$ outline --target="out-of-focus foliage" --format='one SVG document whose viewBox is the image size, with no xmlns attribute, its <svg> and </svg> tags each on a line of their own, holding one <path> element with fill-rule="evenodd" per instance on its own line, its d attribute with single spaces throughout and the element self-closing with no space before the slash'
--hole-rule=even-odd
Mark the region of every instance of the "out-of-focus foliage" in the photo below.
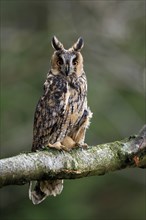
<svg viewBox="0 0 146 220">
<path fill-rule="evenodd" d="M 42 92 L 42 86 L 49 68 L 50 62 L 50 57 L 53 51 L 50 41 L 54 34 L 63 42 L 66 47 L 70 47 L 75 42 L 79 36 L 83 37 L 85 42 L 85 46 L 83 50 L 84 61 L 84 65 L 88 80 L 88 101 L 93 113 L 93 117 L 91 125 L 88 131 L 86 140 L 90 145 L 107 142 L 120 139 L 135 133 L 141 128 L 144 123 L 144 80 L 145 48 L 145 4 L 144 0 L 136 1 L 44 1 L 18 1 L 1 0 L 1 119 L 1 157 L 6 157 L 14 155 L 21 152 L 30 150 L 31 146 L 33 117 L 35 106 Z M 71 180 L 65 181 L 65 187 L 63 193 L 59 196 L 55 198 L 51 197 L 38 206 L 33 206 L 28 199 L 28 186 L 10 186 L 1 190 L 1 218 L 8 220 L 18 219 L 31 220 L 53 220 L 57 219 L 62 220 L 93 220 L 97 219 L 104 220 L 138 220 L 144 220 L 146 216 L 145 209 L 146 204 L 145 191 L 145 176 L 144 171 L 135 169 L 118 172 L 101 177 L 93 177 L 76 180 Z"/>
</svg>

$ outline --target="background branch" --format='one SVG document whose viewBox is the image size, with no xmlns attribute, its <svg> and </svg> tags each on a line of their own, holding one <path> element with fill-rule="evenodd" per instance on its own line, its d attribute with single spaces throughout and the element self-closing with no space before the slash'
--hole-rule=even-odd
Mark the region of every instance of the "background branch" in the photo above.
<svg viewBox="0 0 146 220">
<path fill-rule="evenodd" d="M 89 176 L 98 175 L 102 175 L 111 171 L 127 168 L 125 167 L 135 167 L 146 168 L 146 124 L 142 129 L 137 136 L 133 136 L 123 140 L 89 147 L 86 149 L 82 149 L 80 148 L 69 151 L 71 152 L 60 151 L 53 149 L 46 150 L 33 153 L 23 153 L 19 155 L 13 157 L 2 159 L 0 161 L 0 187 L 7 185 L 11 185 L 16 184 L 20 185 L 28 182 L 31 180 L 50 179 L 64 179 L 79 178 Z"/>
</svg>

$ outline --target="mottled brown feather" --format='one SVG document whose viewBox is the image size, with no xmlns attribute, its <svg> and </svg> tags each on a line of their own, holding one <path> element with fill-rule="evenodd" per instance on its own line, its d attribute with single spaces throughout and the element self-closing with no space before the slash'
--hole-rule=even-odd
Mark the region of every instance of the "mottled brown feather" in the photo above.
<svg viewBox="0 0 146 220">
<path fill-rule="evenodd" d="M 86 130 L 89 124 L 90 119 L 93 115 L 87 105 L 87 81 L 85 73 L 83 69 L 83 58 L 80 52 L 79 52 L 83 46 L 83 39 L 79 38 L 79 39 L 73 47 L 68 50 L 65 50 L 61 42 L 55 37 L 53 37 L 52 46 L 56 49 L 51 59 L 51 68 L 48 74 L 47 73 L 47 78 L 44 84 L 44 90 L 43 94 L 39 100 L 35 110 L 33 132 L 33 138 L 32 151 L 39 150 L 46 146 L 49 147 L 53 147 L 57 149 L 70 150 L 76 146 L 81 146 L 85 145 L 84 142 Z M 35 186 L 34 191 L 32 191 L 32 182 L 30 185 L 29 196 L 34 204 L 38 204 L 46 198 L 46 196 L 60 194 L 63 188 L 63 180 L 52 180 L 47 181 L 37 181 L 37 184 Z"/>
</svg>

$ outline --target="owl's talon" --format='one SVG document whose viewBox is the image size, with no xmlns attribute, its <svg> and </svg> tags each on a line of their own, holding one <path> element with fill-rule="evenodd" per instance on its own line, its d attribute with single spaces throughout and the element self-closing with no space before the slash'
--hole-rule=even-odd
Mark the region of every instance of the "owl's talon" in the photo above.
<svg viewBox="0 0 146 220">
<path fill-rule="evenodd" d="M 86 143 L 82 144 L 77 143 L 76 146 L 81 147 L 79 148 L 87 149 L 88 145 Z"/>
<path fill-rule="evenodd" d="M 81 147 L 84 149 L 87 149 L 88 148 L 88 144 L 84 143 Z"/>
<path fill-rule="evenodd" d="M 78 143 L 74 143 L 76 144 L 71 148 L 77 149 L 75 148 L 81 148 L 85 149 L 89 146 L 85 143 L 83 144 Z"/>
<path fill-rule="evenodd" d="M 74 149 L 82 147 L 81 146 L 81 144 L 77 143 L 75 143 L 75 145 L 73 147 Z"/>
</svg>

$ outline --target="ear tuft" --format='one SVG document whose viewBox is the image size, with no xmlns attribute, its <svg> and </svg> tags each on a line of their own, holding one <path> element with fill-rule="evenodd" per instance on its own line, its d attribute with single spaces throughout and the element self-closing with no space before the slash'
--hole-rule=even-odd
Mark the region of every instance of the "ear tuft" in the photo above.
<svg viewBox="0 0 146 220">
<path fill-rule="evenodd" d="M 57 36 L 53 36 L 52 40 L 51 44 L 52 42 L 52 46 L 55 50 L 59 51 L 57 50 L 61 50 L 64 49 L 63 44 L 55 37 Z"/>
<path fill-rule="evenodd" d="M 83 48 L 84 44 L 83 38 L 81 36 L 73 46 L 73 50 L 77 51 L 78 52 Z"/>
</svg>

